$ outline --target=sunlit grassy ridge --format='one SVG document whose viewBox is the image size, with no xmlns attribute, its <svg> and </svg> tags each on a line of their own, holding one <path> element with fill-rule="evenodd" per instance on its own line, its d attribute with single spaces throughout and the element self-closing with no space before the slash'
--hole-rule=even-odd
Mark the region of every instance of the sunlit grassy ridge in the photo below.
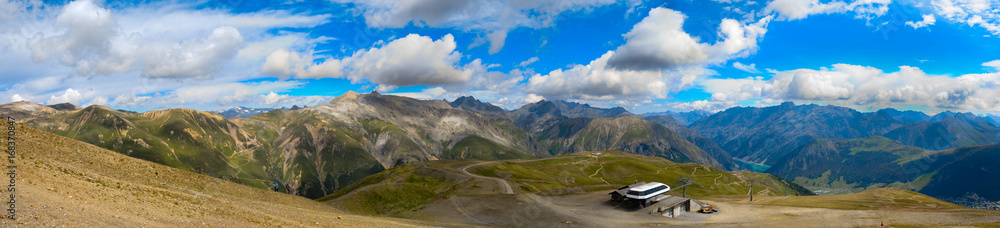
<svg viewBox="0 0 1000 228">
<path fill-rule="evenodd" d="M 755 179 L 754 195 L 806 195 L 811 194 L 808 190 L 772 175 L 742 171 L 728 172 L 706 165 L 686 163 L 677 163 L 661 158 L 634 155 L 617 151 L 603 151 L 600 156 L 593 157 L 589 151 L 541 159 L 515 160 L 505 160 L 472 167 L 468 171 L 481 175 L 501 178 L 508 181 L 516 193 L 538 193 L 570 187 L 579 187 L 586 191 L 607 191 L 638 181 L 651 182 L 662 182 L 672 186 L 679 186 L 678 180 L 683 177 L 692 179 L 695 183 L 687 187 L 687 195 L 695 197 L 718 195 L 746 195 L 750 193 L 750 179 Z M 414 209 L 445 197 L 457 195 L 499 194 L 495 181 L 461 175 L 459 169 L 468 165 L 480 163 L 476 161 L 434 161 L 423 164 L 410 164 L 397 167 L 365 178 L 335 193 L 319 199 L 353 212 L 365 214 L 391 214 Z M 670 194 L 680 195 L 682 190 L 678 189 Z"/>
<path fill-rule="evenodd" d="M 694 184 L 688 186 L 687 194 L 694 196 L 743 194 L 749 193 L 750 178 L 759 179 L 754 190 L 756 194 L 771 194 L 787 192 L 789 194 L 810 194 L 807 190 L 768 174 L 745 172 L 728 172 L 711 166 L 688 163 L 677 163 L 661 158 L 643 156 L 614 151 L 605 151 L 599 156 L 590 156 L 591 152 L 584 152 L 550 158 L 524 162 L 510 161 L 474 168 L 475 172 L 487 176 L 503 177 L 512 180 L 519 188 L 528 192 L 539 192 L 568 187 L 576 187 L 604 185 L 614 188 L 639 181 L 648 182 L 661 182 L 675 187 L 681 184 L 675 181 L 684 178 L 693 180 Z M 564 181 L 569 178 L 571 182 Z"/>
</svg>

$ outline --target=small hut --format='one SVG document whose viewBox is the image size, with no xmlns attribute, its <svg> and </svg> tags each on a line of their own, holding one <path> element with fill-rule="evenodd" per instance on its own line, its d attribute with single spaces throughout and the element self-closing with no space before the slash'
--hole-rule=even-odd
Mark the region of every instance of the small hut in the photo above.
<svg viewBox="0 0 1000 228">
<path fill-rule="evenodd" d="M 646 182 L 638 182 L 633 184 L 622 187 L 615 191 L 609 193 L 610 196 L 611 194 L 611 200 L 612 202 L 621 203 L 626 201 L 627 199 L 625 196 L 629 189 L 633 188 L 634 187 L 641 186 L 646 184 Z"/>
</svg>

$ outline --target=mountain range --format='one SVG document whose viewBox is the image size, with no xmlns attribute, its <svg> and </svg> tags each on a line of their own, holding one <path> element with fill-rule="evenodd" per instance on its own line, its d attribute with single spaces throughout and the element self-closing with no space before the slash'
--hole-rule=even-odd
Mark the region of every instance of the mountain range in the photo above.
<svg viewBox="0 0 1000 228">
<path fill-rule="evenodd" d="M 131 156 L 264 189 L 276 182 L 289 184 L 296 194 L 314 198 L 322 197 L 370 175 L 401 165 L 436 160 L 489 160 L 542 158 L 585 151 L 619 150 L 627 153 L 665 158 L 672 161 L 704 164 L 727 170 L 755 168 L 787 179 L 820 192 L 855 192 L 866 189 L 888 186 L 919 191 L 935 196 L 948 197 L 973 192 L 992 200 L 1000 200 L 985 189 L 955 183 L 995 181 L 984 177 L 962 175 L 969 172 L 992 172 L 994 167 L 979 162 L 995 162 L 1000 131 L 991 118 L 964 113 L 944 112 L 931 116 L 919 112 L 885 109 L 866 113 L 848 108 L 828 105 L 797 105 L 789 102 L 769 107 L 737 107 L 706 116 L 699 112 L 633 114 L 622 108 L 601 108 L 573 102 L 541 100 L 510 111 L 470 97 L 461 97 L 453 101 L 423 100 L 375 93 L 365 94 L 349 92 L 325 104 L 294 110 L 233 109 L 228 111 L 260 114 L 230 118 L 214 113 L 183 109 L 171 109 L 138 113 L 97 106 L 82 108 L 67 104 L 45 106 L 28 102 L 17 102 L 0 105 L 0 114 L 13 117 L 35 127 Z"/>
<path fill-rule="evenodd" d="M 491 104 L 480 102 L 470 97 L 460 97 L 450 104 L 455 107 L 484 114 L 507 118 L 519 127 L 529 132 L 545 151 L 553 155 L 567 154 L 582 151 L 618 150 L 630 153 L 666 158 L 678 162 L 691 162 L 710 165 L 729 170 L 735 169 L 735 164 L 730 156 L 723 150 L 710 146 L 711 142 L 702 138 L 689 138 L 676 130 L 642 118 L 620 107 L 610 108 L 600 108 L 573 102 L 544 100 L 524 105 L 520 108 L 504 113 L 502 109 Z"/>
</svg>

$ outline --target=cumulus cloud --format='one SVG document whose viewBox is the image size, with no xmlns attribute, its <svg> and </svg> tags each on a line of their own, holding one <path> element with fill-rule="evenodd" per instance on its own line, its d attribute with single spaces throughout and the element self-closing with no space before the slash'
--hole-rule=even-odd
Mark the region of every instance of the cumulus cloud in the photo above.
<svg viewBox="0 0 1000 228">
<path fill-rule="evenodd" d="M 693 37 L 686 33 L 683 29 L 683 22 L 687 17 L 680 12 L 665 8 L 653 8 L 648 16 L 634 26 L 632 30 L 625 34 L 626 44 L 617 48 L 614 55 L 608 60 L 608 64 L 612 67 L 620 69 L 643 70 L 653 70 L 676 67 L 682 65 L 703 62 L 708 58 L 703 46 Z"/>
<path fill-rule="evenodd" d="M 90 102 L 85 105 L 83 105 L 83 107 L 87 107 L 93 105 L 98 105 L 105 106 L 109 104 L 109 101 L 107 97 L 103 96 L 100 96 L 93 98 Z"/>
<path fill-rule="evenodd" d="M 294 76 L 297 78 L 340 78 L 344 76 L 343 69 L 343 65 L 339 59 L 328 59 L 322 63 L 314 64 L 314 59 L 318 58 L 310 53 L 301 55 L 297 53 L 288 51 L 284 49 L 278 49 L 267 56 L 259 71 L 264 74 L 283 77 Z"/>
<path fill-rule="evenodd" d="M 541 96 L 534 94 L 529 94 L 522 100 L 526 103 L 535 103 L 537 102 L 546 99 L 542 96 Z"/>
<path fill-rule="evenodd" d="M 83 99 L 83 95 L 74 89 L 70 88 L 65 91 L 62 95 L 56 96 L 53 95 L 46 103 L 46 104 L 71 103 L 77 104 Z"/>
<path fill-rule="evenodd" d="M 854 12 L 857 18 L 870 19 L 877 16 L 881 16 L 888 12 L 888 6 L 892 0 L 856 0 L 850 3 L 842 1 L 833 1 L 822 3 L 818 0 L 775 0 L 768 3 L 762 11 L 766 14 L 777 14 L 779 20 L 794 20 L 803 19 L 811 15 L 835 13 Z"/>
<path fill-rule="evenodd" d="M 757 50 L 757 41 L 767 32 L 766 27 L 772 16 L 764 17 L 756 22 L 748 24 L 744 24 L 732 19 L 723 19 L 719 26 L 718 36 L 720 40 L 714 44 L 701 43 L 683 30 L 683 24 L 686 16 L 680 12 L 665 8 L 653 8 L 648 16 L 634 26 L 632 30 L 625 34 L 626 43 L 616 49 L 615 53 L 608 61 L 609 66 L 624 70 L 661 70 L 690 65 L 699 65 L 719 63 L 735 57 L 744 57 Z"/>
<path fill-rule="evenodd" d="M 744 71 L 750 73 L 758 74 L 761 73 L 756 67 L 754 63 L 752 63 L 748 65 L 743 64 L 739 62 L 733 62 L 733 67 L 739 70 Z"/>
<path fill-rule="evenodd" d="M 585 10 L 616 3 L 614 0 L 582 0 L 534 1 L 508 0 L 495 1 L 487 0 L 404 0 L 400 1 L 382 0 L 377 1 L 359 0 L 334 0 L 334 2 L 353 4 L 363 15 L 367 25 L 374 27 L 400 28 L 412 24 L 418 26 L 424 26 L 440 28 L 453 28 L 478 31 L 484 33 L 490 42 L 489 53 L 494 54 L 503 48 L 508 31 L 519 27 L 542 28 L 551 26 L 558 15 L 564 12 Z"/>
<path fill-rule="evenodd" d="M 436 41 L 429 37 L 412 34 L 405 37 L 395 40 L 382 47 L 358 51 L 351 57 L 350 62 L 353 74 L 349 77 L 353 80 L 359 80 L 363 78 L 379 84 L 399 86 L 424 85 L 438 85 L 462 82 L 469 80 L 471 73 L 471 68 L 482 67 L 477 60 L 463 67 L 456 67 L 463 54 L 455 51 L 456 45 L 453 35 L 449 34 Z"/>
<path fill-rule="evenodd" d="M 34 35 L 28 43 L 32 51 L 32 59 L 37 62 L 53 58 L 66 65 L 75 66 L 78 73 L 83 74 L 90 73 L 100 59 L 107 56 L 111 45 L 110 39 L 117 35 L 118 24 L 112 17 L 110 11 L 100 7 L 89 1 L 76 1 L 65 5 L 55 21 L 56 25 L 66 31 L 62 34 L 46 38 L 40 33 Z"/>
<path fill-rule="evenodd" d="M 932 25 L 936 22 L 936 20 L 933 14 L 924 14 L 926 15 L 922 15 L 923 20 L 921 21 L 909 21 L 905 22 L 905 25 L 913 27 L 915 29 Z"/>
<path fill-rule="evenodd" d="M 380 90 L 388 91 L 400 86 L 429 85 L 435 86 L 459 84 L 470 80 L 474 74 L 485 74 L 487 66 L 477 59 L 463 65 L 459 63 L 463 55 L 455 50 L 457 45 L 452 35 L 448 34 L 437 40 L 416 34 L 411 35 L 391 41 L 382 46 L 358 51 L 342 59 L 327 57 L 320 64 L 312 64 L 318 57 L 308 54 L 299 54 L 283 50 L 278 50 L 269 55 L 259 71 L 265 74 L 280 76 L 293 76 L 297 78 L 347 78 L 355 82 L 368 81 L 379 85 Z"/>
<path fill-rule="evenodd" d="M 682 13 L 666 8 L 653 8 L 647 17 L 638 23 L 625 36 L 627 42 L 614 51 L 610 51 L 586 65 L 578 64 L 566 69 L 558 69 L 543 75 L 537 74 L 530 76 L 523 92 L 555 99 L 573 99 L 585 101 L 605 101 L 614 99 L 623 100 L 631 104 L 651 98 L 666 99 L 670 94 L 692 86 L 697 78 L 716 73 L 706 68 L 710 65 L 723 63 L 733 58 L 748 55 L 757 49 L 757 42 L 766 32 L 765 28 L 773 16 L 767 16 L 756 21 L 746 24 L 730 19 L 724 19 L 720 24 L 718 34 L 719 40 L 713 44 L 701 43 L 683 30 L 683 23 L 686 17 Z"/>
<path fill-rule="evenodd" d="M 13 94 L 11 98 L 11 102 L 16 102 L 25 100 L 26 99 L 22 98 L 20 94 Z"/>
<path fill-rule="evenodd" d="M 702 84 L 707 92 L 712 93 L 712 101 L 740 101 L 756 99 L 809 101 L 841 105 L 857 108 L 879 108 L 888 107 L 901 108 L 919 106 L 940 110 L 979 111 L 1000 111 L 1000 73 L 970 74 L 954 77 L 939 75 L 929 75 L 915 67 L 901 66 L 897 72 L 888 73 L 872 67 L 843 64 L 835 64 L 832 69 L 801 69 L 774 72 L 770 78 L 765 80 L 761 77 L 738 79 L 716 79 L 706 80 Z"/>
<path fill-rule="evenodd" d="M 54 29 L 25 27 L 21 30 L 32 30 L 33 35 L 25 40 L 33 61 L 39 63 L 52 59 L 65 66 L 73 67 L 75 74 L 85 75 L 96 73 L 104 75 L 138 72 L 143 76 L 158 78 L 209 78 L 232 60 L 235 55 L 245 46 L 244 33 L 248 32 L 256 37 L 273 38 L 259 35 L 272 28 L 310 26 L 325 22 L 329 15 L 316 15 L 312 16 L 294 15 L 284 11 L 266 11 L 244 14 L 232 14 L 208 10 L 186 10 L 184 5 L 169 5 L 162 7 L 139 7 L 110 11 L 90 1 L 81 0 L 68 3 L 58 11 L 55 20 L 36 15 L 23 15 L 18 19 L 27 18 L 26 23 L 46 23 L 50 21 L 56 25 Z"/>
<path fill-rule="evenodd" d="M 102 1 L 79 0 L 60 5 L 31 1 L 0 1 L 0 48 L 5 54 L 0 56 L 0 77 L 7 85 L 0 95 L 11 98 L 19 97 L 38 101 L 88 103 L 147 110 L 151 108 L 187 107 L 195 108 L 217 106 L 221 103 L 245 101 L 249 104 L 266 103 L 258 97 L 271 91 L 280 92 L 287 88 L 264 90 L 256 90 L 252 93 L 205 93 L 197 97 L 179 97 L 177 90 L 196 84 L 207 84 L 256 86 L 245 81 L 262 77 L 257 72 L 268 55 L 278 49 L 297 50 L 334 39 L 327 37 L 311 37 L 309 33 L 283 31 L 287 28 L 309 27 L 326 23 L 331 16 L 327 14 L 315 15 L 299 14 L 281 10 L 265 10 L 248 13 L 233 13 L 221 10 L 202 9 L 195 3 L 160 2 L 139 4 L 113 8 L 103 6 Z M 300 75 L 329 75 L 325 69 L 334 67 L 321 66 Z"/>
<path fill-rule="evenodd" d="M 550 72 L 546 75 L 537 74 L 529 78 L 525 89 L 526 93 L 532 93 L 556 99 L 578 99 L 595 100 L 624 99 L 649 96 L 664 98 L 668 92 L 676 91 L 689 85 L 698 77 L 706 73 L 698 68 L 678 68 L 673 70 L 655 71 L 620 70 L 607 66 L 610 58 L 615 54 L 612 50 L 586 65 L 575 65 L 568 70 L 558 69 Z"/>
<path fill-rule="evenodd" d="M 1000 3 L 995 1 L 973 0 L 935 0 L 930 3 L 938 15 L 951 22 L 966 24 L 970 26 L 977 26 L 985 29 L 995 35 L 1000 37 L 1000 12 L 995 8 L 1000 7 Z"/>
<path fill-rule="evenodd" d="M 230 26 L 223 26 L 213 30 L 211 34 L 206 39 L 184 41 L 180 44 L 159 45 L 147 46 L 145 55 L 143 57 L 144 62 L 143 75 L 150 77 L 183 78 L 196 77 L 204 78 L 208 77 L 222 65 L 224 60 L 231 59 L 242 46 L 243 38 L 239 31 L 235 28 Z"/>
</svg>

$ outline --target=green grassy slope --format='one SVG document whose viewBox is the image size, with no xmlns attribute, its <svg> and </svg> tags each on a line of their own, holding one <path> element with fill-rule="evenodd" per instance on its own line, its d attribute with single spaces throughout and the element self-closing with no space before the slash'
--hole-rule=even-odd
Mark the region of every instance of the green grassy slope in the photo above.
<svg viewBox="0 0 1000 228">
<path fill-rule="evenodd" d="M 711 166 L 688 163 L 677 163 L 662 158 L 637 155 L 616 151 L 606 151 L 597 157 L 589 156 L 591 152 L 584 152 L 560 156 L 548 159 L 533 160 L 525 162 L 506 162 L 474 168 L 474 172 L 486 176 L 500 177 L 514 181 L 517 189 L 527 192 L 540 192 L 569 187 L 581 187 L 602 185 L 614 188 L 640 181 L 649 182 L 660 182 L 673 186 L 681 185 L 676 181 L 682 178 L 689 178 L 695 182 L 687 187 L 687 195 L 696 196 L 747 194 L 750 189 L 750 177 L 762 180 L 756 183 L 755 194 L 782 194 L 786 191 L 790 194 L 811 194 L 805 189 L 771 175 L 741 171 L 737 172 L 728 172 Z M 566 178 L 575 179 L 575 182 L 564 182 Z"/>
<path fill-rule="evenodd" d="M 678 178 L 690 178 L 695 182 L 686 189 L 687 195 L 695 197 L 722 195 L 747 195 L 750 191 L 750 179 L 755 179 L 754 195 L 811 195 L 808 190 L 772 175 L 744 171 L 728 172 L 711 166 L 687 163 L 676 163 L 662 158 L 642 156 L 616 151 L 605 151 L 598 157 L 589 156 L 591 152 L 576 153 L 541 159 L 521 160 L 505 160 L 473 167 L 468 169 L 471 173 L 505 179 L 509 182 L 516 193 L 538 193 L 570 187 L 578 187 L 588 191 L 609 191 L 636 181 L 659 182 L 678 187 Z M 461 175 L 459 168 L 478 163 L 478 161 L 435 161 L 422 164 L 410 164 L 393 168 L 366 178 L 319 200 L 356 213 L 386 215 L 391 215 L 402 211 L 411 210 L 443 198 L 456 195 L 498 194 L 495 181 Z M 681 188 L 669 194 L 681 195 Z"/>
</svg>

